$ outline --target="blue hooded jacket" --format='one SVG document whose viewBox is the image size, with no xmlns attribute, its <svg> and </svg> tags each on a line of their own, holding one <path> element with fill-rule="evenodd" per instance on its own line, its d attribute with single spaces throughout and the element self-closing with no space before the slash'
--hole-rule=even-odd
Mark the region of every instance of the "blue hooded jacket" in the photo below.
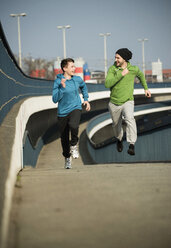
<svg viewBox="0 0 171 248">
<path fill-rule="evenodd" d="M 81 90 L 84 100 L 84 101 L 88 101 L 88 93 L 86 85 L 84 81 L 78 76 L 73 76 L 70 80 L 66 80 L 65 82 L 66 86 L 64 89 L 61 84 L 61 79 L 65 77 L 64 76 L 63 74 L 58 74 L 56 79 L 54 82 L 53 92 L 52 97 L 53 102 L 56 103 L 58 102 L 58 116 L 61 117 L 67 116 L 69 113 L 76 109 L 82 109 L 82 104 L 81 99 L 79 95 L 79 89 Z"/>
</svg>

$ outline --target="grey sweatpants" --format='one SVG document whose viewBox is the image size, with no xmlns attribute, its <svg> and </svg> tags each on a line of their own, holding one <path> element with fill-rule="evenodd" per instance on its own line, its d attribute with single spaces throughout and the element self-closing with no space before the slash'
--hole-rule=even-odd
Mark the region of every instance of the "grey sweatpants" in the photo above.
<svg viewBox="0 0 171 248">
<path fill-rule="evenodd" d="M 134 117 L 134 101 L 128 101 L 122 105 L 116 105 L 110 102 L 109 103 L 109 110 L 113 121 L 113 125 L 114 135 L 117 139 L 122 140 L 124 132 L 124 131 L 126 131 L 126 136 L 127 142 L 133 144 L 136 142 L 137 138 L 137 130 L 136 123 Z M 126 130 L 123 128 L 122 122 L 123 118 L 126 124 Z"/>
</svg>

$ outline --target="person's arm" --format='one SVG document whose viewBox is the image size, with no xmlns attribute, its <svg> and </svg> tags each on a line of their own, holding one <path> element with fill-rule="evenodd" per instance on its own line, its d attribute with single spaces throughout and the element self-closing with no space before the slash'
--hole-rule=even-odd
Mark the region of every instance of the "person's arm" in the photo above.
<svg viewBox="0 0 171 248">
<path fill-rule="evenodd" d="M 84 101 L 88 101 L 89 95 L 88 97 L 88 92 L 87 87 L 84 81 L 82 80 L 81 79 L 80 85 L 81 86 L 79 86 L 84 99 Z"/>
<path fill-rule="evenodd" d="M 88 96 L 89 98 L 88 93 L 87 87 L 84 81 L 81 81 L 80 86 L 81 91 L 84 99 L 84 101 L 83 105 L 86 106 L 86 111 L 90 111 L 90 107 L 91 109 L 90 104 L 88 101 Z"/>
<path fill-rule="evenodd" d="M 61 100 L 63 96 L 63 92 L 65 87 L 65 82 L 62 82 L 66 79 L 63 80 L 57 79 L 54 81 L 54 85 L 52 95 L 52 99 L 54 103 L 60 102 L 58 101 Z"/>
<path fill-rule="evenodd" d="M 105 81 L 105 86 L 106 88 L 110 88 L 114 86 L 117 82 L 121 80 L 124 75 L 123 76 L 121 70 L 117 70 L 117 71 L 111 66 L 108 71 Z"/>
<path fill-rule="evenodd" d="M 146 97 L 150 98 L 151 97 L 151 93 L 149 89 L 148 88 L 146 80 L 144 75 L 142 71 L 138 68 L 137 75 L 137 76 L 141 83 L 144 89 L 145 95 Z"/>
</svg>

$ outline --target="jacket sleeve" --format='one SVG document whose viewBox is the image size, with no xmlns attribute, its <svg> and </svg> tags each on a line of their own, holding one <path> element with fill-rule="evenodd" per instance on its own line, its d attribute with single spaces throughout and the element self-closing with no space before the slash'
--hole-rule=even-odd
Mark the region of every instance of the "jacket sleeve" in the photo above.
<svg viewBox="0 0 171 248">
<path fill-rule="evenodd" d="M 147 90 L 148 88 L 144 74 L 137 66 L 137 76 L 136 74 L 137 77 L 140 81 L 144 89 Z"/>
<path fill-rule="evenodd" d="M 61 87 L 60 79 L 56 79 L 54 82 L 53 90 L 52 95 L 52 99 L 54 103 L 55 103 L 59 102 L 62 98 L 63 96 L 63 92 L 64 90 L 62 86 Z"/>
<path fill-rule="evenodd" d="M 84 101 L 88 101 L 89 95 L 88 97 L 88 92 L 87 87 L 84 81 L 82 80 L 81 79 L 80 85 L 80 89 L 84 99 Z"/>
<path fill-rule="evenodd" d="M 117 82 L 121 80 L 123 76 L 122 75 L 121 71 L 119 69 L 118 71 L 114 70 L 113 66 L 111 66 L 108 71 L 105 81 L 105 86 L 106 88 L 110 88 L 114 86 Z"/>
</svg>

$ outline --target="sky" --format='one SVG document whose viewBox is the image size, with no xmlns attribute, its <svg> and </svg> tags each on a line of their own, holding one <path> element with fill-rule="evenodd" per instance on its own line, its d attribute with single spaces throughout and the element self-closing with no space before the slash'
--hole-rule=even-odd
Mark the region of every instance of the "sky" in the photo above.
<svg viewBox="0 0 171 248">
<path fill-rule="evenodd" d="M 111 36 L 107 37 L 107 51 L 108 67 L 113 64 L 115 53 L 119 48 L 127 48 L 131 50 L 133 54 L 133 58 L 130 62 L 134 65 L 138 65 L 142 70 L 142 43 L 137 39 L 149 38 L 145 43 L 145 57 L 146 69 L 151 69 L 151 63 L 160 59 L 163 65 L 163 69 L 171 69 L 171 0 L 165 0 L 95 0 L 11 0 L 0 0 L 0 19 L 8 42 L 14 54 L 18 54 L 18 42 L 17 19 L 10 17 L 10 13 L 21 13 L 25 12 L 28 16 L 20 18 L 22 56 L 30 56 L 34 58 L 43 58 L 48 60 L 52 60 L 58 57 L 63 58 L 63 41 L 62 30 L 57 29 L 57 25 L 71 25 L 71 28 L 66 30 L 66 52 L 67 57 L 77 58 L 81 56 L 88 65 L 90 70 L 104 70 L 104 38 L 99 36 L 99 33 L 105 33 L 110 32 Z"/>
</svg>

